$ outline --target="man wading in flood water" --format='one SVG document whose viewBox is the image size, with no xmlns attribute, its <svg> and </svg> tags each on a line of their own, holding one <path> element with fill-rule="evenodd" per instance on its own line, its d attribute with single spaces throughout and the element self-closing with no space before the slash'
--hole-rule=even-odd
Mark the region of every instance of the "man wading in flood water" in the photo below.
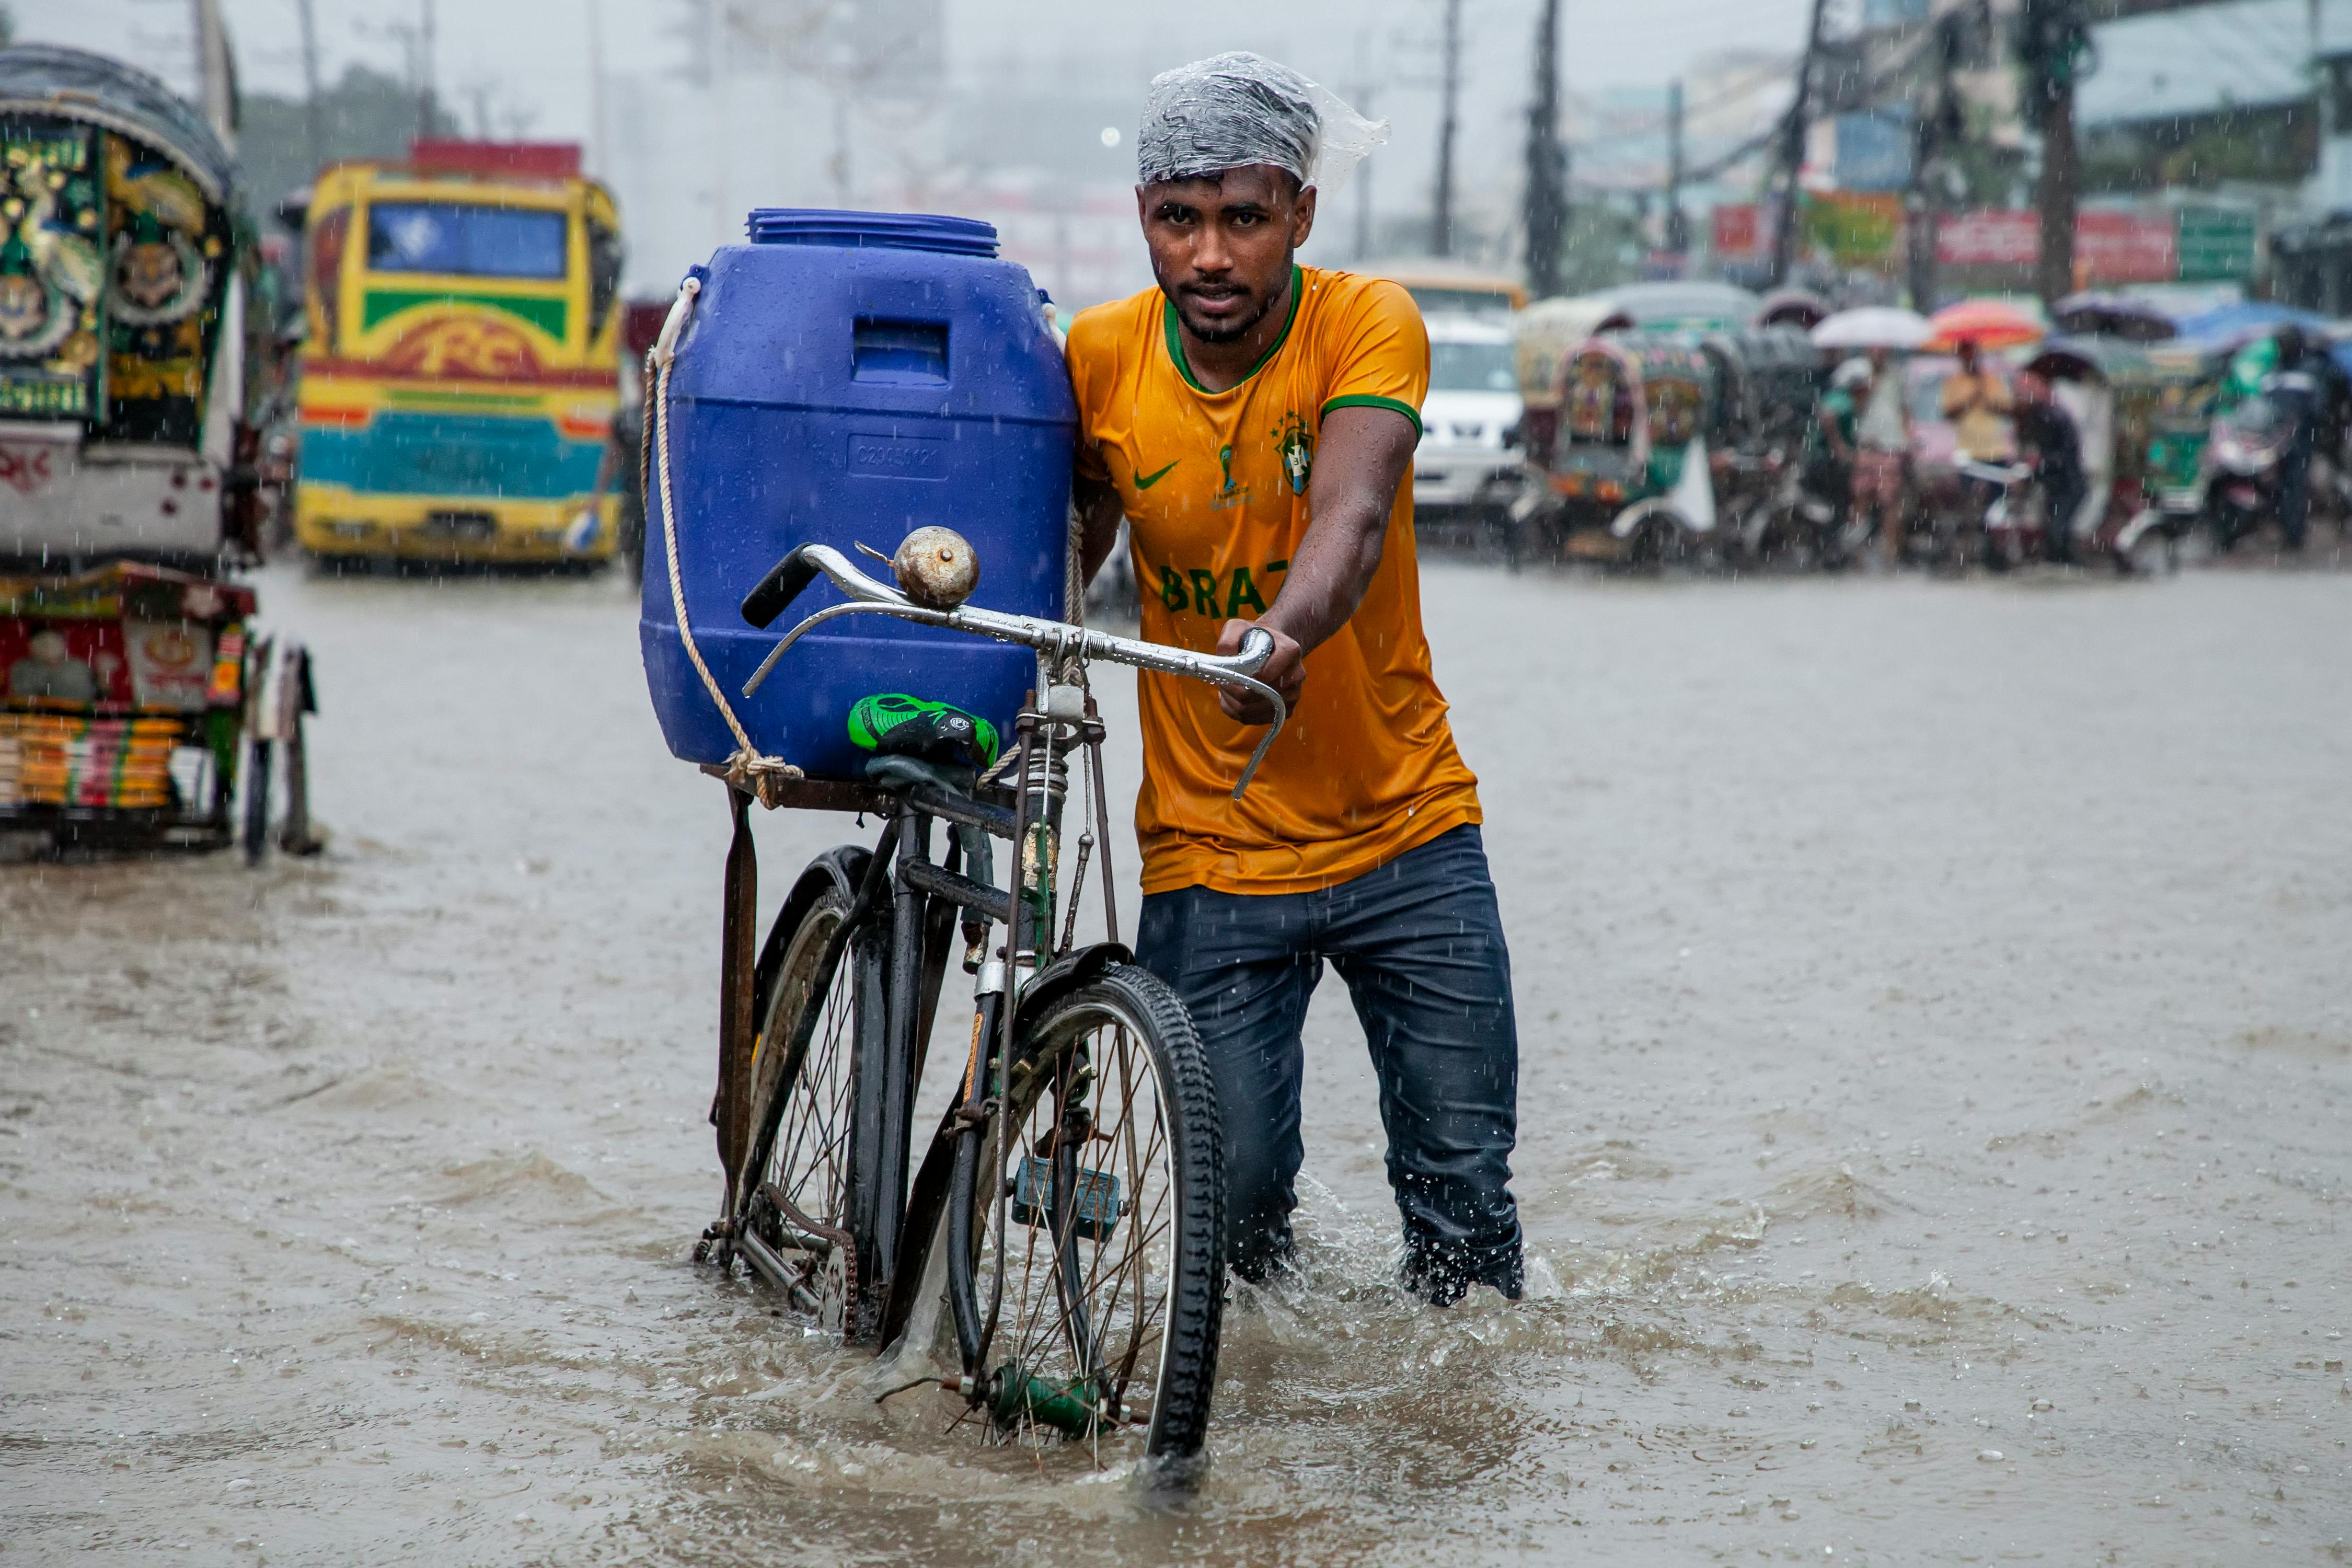
<svg viewBox="0 0 2352 1568">
<path fill-rule="evenodd" d="M 1475 780 L 1456 752 L 1421 623 L 1409 474 L 1429 372 L 1428 342 L 1414 302 L 1399 285 L 1295 264 L 1316 216 L 1317 181 L 1385 135 L 1293 70 L 1251 55 L 1232 53 L 1155 79 L 1139 137 L 1139 212 L 1159 288 L 1079 314 L 1066 349 L 1081 417 L 1076 481 L 1088 576 L 1107 559 L 1125 515 L 1150 640 L 1231 654 L 1253 623 L 1272 632 L 1276 648 L 1260 678 L 1286 696 L 1293 717 L 1242 802 L 1228 792 L 1271 711 L 1249 700 L 1150 672 L 1139 677 L 1145 779 L 1137 809 L 1144 861 L 1139 959 L 1182 994 L 1206 1043 L 1223 1108 L 1228 1259 L 1244 1278 L 1258 1281 L 1288 1257 L 1301 1144 L 1302 1021 L 1327 958 L 1349 986 L 1379 1077 L 1389 1173 L 1403 1219 L 1406 1286 L 1442 1305 L 1480 1282 L 1516 1299 L 1522 1285 L 1521 1233 L 1507 1184 L 1516 1123 L 1517 1040 L 1506 945 L 1481 837 Z"/>
</svg>

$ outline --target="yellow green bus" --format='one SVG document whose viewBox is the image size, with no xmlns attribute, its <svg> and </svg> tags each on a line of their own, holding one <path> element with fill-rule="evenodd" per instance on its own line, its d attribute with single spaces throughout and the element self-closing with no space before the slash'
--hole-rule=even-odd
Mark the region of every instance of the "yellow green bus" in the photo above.
<svg viewBox="0 0 2352 1568">
<path fill-rule="evenodd" d="M 603 561 L 613 553 L 619 504 L 609 439 L 618 395 L 618 289 L 623 250 L 610 193 L 580 174 L 578 149 L 564 145 L 419 142 L 406 164 L 352 163 L 330 167 L 315 181 L 303 223 L 307 336 L 299 355 L 299 447 L 294 529 L 302 545 L 319 558 L 417 558 L 460 562 Z"/>
</svg>

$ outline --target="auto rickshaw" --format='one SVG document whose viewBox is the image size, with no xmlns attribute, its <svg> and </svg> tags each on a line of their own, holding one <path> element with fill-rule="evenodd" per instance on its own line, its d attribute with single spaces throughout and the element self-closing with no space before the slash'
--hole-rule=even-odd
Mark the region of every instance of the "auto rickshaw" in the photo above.
<svg viewBox="0 0 2352 1568">
<path fill-rule="evenodd" d="M 1791 326 L 1698 333 L 1692 342 L 1713 369 L 1715 392 L 1704 430 L 1722 549 L 1748 565 L 1800 563 L 1807 552 L 1789 526 L 1795 508 L 1794 474 L 1824 382 L 1820 353 L 1804 331 Z"/>
<path fill-rule="evenodd" d="M 257 561 L 266 500 L 255 480 L 260 433 L 252 416 L 271 384 L 271 311 L 250 226 L 236 203 L 234 165 L 215 129 L 155 78 L 100 56 L 56 47 L 0 48 L 0 835 L 22 847 L 113 845 L 215 847 L 234 841 L 235 804 L 242 780 L 248 856 L 258 857 L 267 837 L 270 755 L 285 742 L 289 804 L 282 847 L 313 848 L 303 795 L 300 728 L 310 704 L 308 656 L 298 647 L 257 637 L 254 591 L 234 577 Z"/>
<path fill-rule="evenodd" d="M 2137 374 L 2145 376 L 2146 432 L 2141 461 L 2141 505 L 2116 533 L 2112 548 L 2118 568 L 2139 571 L 2177 568 L 2180 545 L 2204 515 L 2206 496 L 2205 454 L 2229 366 L 2229 350 L 2186 341 L 2150 345 Z"/>
<path fill-rule="evenodd" d="M 1515 361 L 1522 400 L 1522 447 L 1531 462 L 1539 467 L 1549 462 L 1559 428 L 1561 389 L 1560 372 L 1563 362 L 1595 331 L 1608 314 L 1609 306 L 1590 299 L 1556 297 L 1538 301 L 1517 314 L 1512 323 Z"/>
<path fill-rule="evenodd" d="M 2146 347 L 2116 336 L 2063 336 L 2047 340 L 2021 359 L 2017 369 L 2049 382 L 2053 399 L 2066 412 L 2075 427 L 2086 485 L 2084 502 L 2075 518 L 2048 521 L 2047 526 L 2063 522 L 2077 541 L 2091 550 L 2110 550 L 2122 527 L 2147 504 L 2147 437 L 2158 392 Z"/>
<path fill-rule="evenodd" d="M 1717 364 L 1681 334 L 1613 332 L 1589 339 L 1562 361 L 1559 374 L 1559 431 L 1547 462 L 1530 458 L 1535 479 L 1511 513 L 1524 542 L 1531 531 L 1566 555 L 1652 566 L 1685 560 L 1713 549 L 1717 518 L 1706 440 L 1719 392 Z"/>
</svg>

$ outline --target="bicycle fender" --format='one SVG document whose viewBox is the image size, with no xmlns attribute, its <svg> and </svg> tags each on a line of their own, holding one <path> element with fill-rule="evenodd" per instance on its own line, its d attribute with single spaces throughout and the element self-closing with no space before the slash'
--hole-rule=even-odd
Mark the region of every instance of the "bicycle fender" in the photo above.
<svg viewBox="0 0 2352 1568">
<path fill-rule="evenodd" d="M 854 900 L 871 859 L 871 852 L 861 846 L 841 845 L 821 853 L 803 870 L 770 931 L 755 965 L 752 990 L 755 1020 L 764 1016 L 770 991 L 785 955 L 784 949 L 807 910 L 827 888 L 838 889 L 845 898 Z"/>
<path fill-rule="evenodd" d="M 1039 971 L 1020 991 L 1015 1023 L 1016 1039 L 1061 998 L 1096 978 L 1112 966 L 1133 963 L 1132 951 L 1123 944 L 1107 942 L 1078 948 Z"/>
<path fill-rule="evenodd" d="M 953 1106 L 948 1110 L 928 1147 L 909 1191 L 909 1198 L 899 1226 L 897 1251 L 898 1266 L 887 1294 L 877 1336 L 884 1358 L 897 1353 L 928 1274 L 931 1250 L 939 1242 L 950 1194 L 958 1125 Z"/>
</svg>

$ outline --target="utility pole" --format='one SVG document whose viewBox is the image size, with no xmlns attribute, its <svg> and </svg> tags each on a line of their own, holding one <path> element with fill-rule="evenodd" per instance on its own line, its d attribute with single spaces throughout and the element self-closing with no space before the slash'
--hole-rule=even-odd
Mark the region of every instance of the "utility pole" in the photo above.
<svg viewBox="0 0 2352 1568">
<path fill-rule="evenodd" d="M 1354 226 L 1354 259 L 1360 266 L 1370 261 L 1373 246 L 1374 211 L 1371 181 L 1372 162 L 1367 159 L 1358 164 L 1355 174 L 1358 190 L 1353 205 Z M 1352 100 L 1360 112 L 1368 119 L 1373 116 L 1372 101 L 1374 94 L 1368 58 L 1366 33 L 1360 28 L 1355 37 L 1355 80 L 1352 86 Z"/>
<path fill-rule="evenodd" d="M 2037 195 L 2039 220 L 2039 259 L 2036 289 L 2046 305 L 2074 289 L 2074 247 L 2079 175 L 2074 110 L 2079 61 L 2089 42 L 2081 0 L 2023 0 L 2018 18 L 2018 50 L 2024 80 L 2026 116 L 2042 136 L 2042 163 Z"/>
<path fill-rule="evenodd" d="M 325 165 L 326 158 L 320 100 L 320 89 L 314 0 L 296 0 L 300 39 L 300 51 L 306 97 L 304 101 L 306 153 L 313 173 Z"/>
<path fill-rule="evenodd" d="M 1559 0 L 1540 0 L 1536 35 L 1534 94 L 1528 113 L 1523 219 L 1527 240 L 1527 268 L 1529 291 L 1535 298 L 1549 298 L 1562 292 L 1562 266 L 1568 215 L 1567 174 L 1559 125 L 1559 92 L 1558 32 Z"/>
<path fill-rule="evenodd" d="M 1813 0 L 1805 50 L 1797 68 L 1794 96 L 1785 124 L 1781 161 L 1785 183 L 1774 233 L 1769 280 L 1774 288 L 1785 282 L 1799 216 L 1800 177 L 1809 121 L 1812 79 L 1822 36 L 1826 0 Z"/>
<path fill-rule="evenodd" d="M 1454 181 L 1460 62 L 1460 26 L 1462 0 L 1444 0 L 1445 7 L 1443 55 L 1442 111 L 1431 242 L 1432 255 L 1447 258 L 1453 254 L 1454 232 Z"/>
<path fill-rule="evenodd" d="M 1936 79 L 1914 123 L 1913 157 L 1906 208 L 1906 272 L 1913 308 L 1924 313 L 1936 310 L 1939 290 L 1937 266 L 1940 159 L 1946 148 L 1959 140 L 1965 130 L 1964 115 L 1952 79 L 1961 57 L 1965 12 L 1948 12 L 1934 21 L 1928 53 Z"/>
<path fill-rule="evenodd" d="M 591 173 L 599 178 L 609 179 L 612 172 L 609 165 L 610 150 L 606 128 L 606 92 L 601 0 L 588 0 L 589 37 L 590 145 Z"/>
<path fill-rule="evenodd" d="M 417 113 L 415 135 L 419 140 L 430 138 L 434 134 L 436 97 L 435 68 L 436 0 L 420 0 L 420 14 L 417 38 Z"/>
<path fill-rule="evenodd" d="M 1668 162 L 1662 234 L 1663 248 L 1678 259 L 1687 255 L 1690 240 L 1687 220 L 1680 201 L 1685 170 L 1685 103 L 1683 83 L 1679 77 L 1669 82 L 1667 104 Z"/>
<path fill-rule="evenodd" d="M 234 61 L 219 0 L 194 0 L 194 12 L 201 107 L 205 120 L 228 152 L 236 152 L 236 107 Z"/>
</svg>

